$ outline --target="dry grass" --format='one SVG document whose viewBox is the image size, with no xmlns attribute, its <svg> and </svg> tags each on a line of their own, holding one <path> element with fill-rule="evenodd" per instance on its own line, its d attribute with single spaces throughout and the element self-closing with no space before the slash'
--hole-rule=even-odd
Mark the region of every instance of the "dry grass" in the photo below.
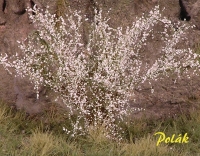
<svg viewBox="0 0 200 156">
<path fill-rule="evenodd" d="M 131 142 L 133 143 L 126 144 L 124 145 L 122 150 L 124 151 L 124 155 L 127 156 L 129 156 L 134 153 L 135 156 L 138 156 L 143 154 L 144 155 L 152 155 L 156 152 L 157 155 L 163 155 L 167 153 L 170 153 L 169 148 L 166 144 L 163 144 L 160 146 L 159 147 L 155 146 L 156 142 L 155 138 L 152 137 L 152 135 L 148 135 L 148 136 L 143 138 L 139 140 L 136 140 L 135 143 Z"/>
<path fill-rule="evenodd" d="M 53 135 L 54 134 L 46 132 L 42 132 L 39 130 L 35 130 L 28 139 L 23 141 L 24 150 L 23 152 L 24 154 L 28 154 L 30 153 L 33 155 L 43 156 L 52 155 L 64 155 L 68 156 L 77 155 L 81 155 L 80 149 L 76 147 L 76 145 L 72 143 L 68 143 L 64 140 L 63 139 Z"/>
<path fill-rule="evenodd" d="M 175 119 L 166 119 L 162 121 L 156 121 L 144 119 L 135 121 L 136 124 L 132 123 L 133 125 L 129 124 L 127 128 L 123 128 L 128 138 L 123 140 L 120 143 L 109 139 L 104 136 L 105 128 L 101 126 L 97 127 L 91 127 L 88 135 L 81 137 L 81 136 L 73 139 L 66 135 L 58 125 L 64 125 L 67 129 L 67 122 L 63 122 L 64 117 L 62 118 L 63 114 L 59 111 L 54 111 L 55 115 L 53 115 L 56 119 L 52 119 L 52 115 L 44 114 L 43 118 L 49 118 L 49 123 L 43 123 L 39 120 L 27 118 L 24 113 L 11 110 L 5 104 L 1 103 L 0 108 L 0 155 L 23 156 L 89 156 L 140 156 L 158 156 L 162 155 L 167 156 L 178 156 L 195 155 L 200 153 L 200 111 L 193 112 L 189 115 L 183 115 Z M 158 146 L 156 146 L 157 139 L 153 134 L 158 131 L 166 132 L 166 135 L 171 135 L 174 133 L 178 134 L 187 132 L 190 138 L 190 142 L 187 144 L 168 144 L 162 143 Z"/>
</svg>

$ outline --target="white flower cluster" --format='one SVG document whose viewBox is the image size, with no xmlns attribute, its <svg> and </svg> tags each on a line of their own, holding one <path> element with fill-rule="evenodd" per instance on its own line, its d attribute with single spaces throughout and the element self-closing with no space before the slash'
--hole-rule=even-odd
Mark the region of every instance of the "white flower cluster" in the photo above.
<svg viewBox="0 0 200 156">
<path fill-rule="evenodd" d="M 174 25 L 160 14 L 158 5 L 147 16 L 139 18 L 134 22 L 131 27 L 127 27 L 124 31 L 121 26 L 115 29 L 108 26 L 108 19 L 102 17 L 102 12 L 96 13 L 93 24 L 91 26 L 91 32 L 89 36 L 89 40 L 86 46 L 83 44 L 81 32 L 83 20 L 79 12 L 74 12 L 64 18 L 62 17 L 57 18 L 56 15 L 52 15 L 47 11 L 43 14 L 37 9 L 29 9 L 29 12 L 34 12 L 34 14 L 30 14 L 30 18 L 35 25 L 37 30 L 26 39 L 26 41 L 20 42 L 20 48 L 24 54 L 22 58 L 17 55 L 15 62 L 9 62 L 6 57 L 1 56 L 1 63 L 6 67 L 15 67 L 18 76 L 28 76 L 35 85 L 37 93 L 41 84 L 46 86 L 58 94 L 58 97 L 70 108 L 69 117 L 72 121 L 73 129 L 71 130 L 63 129 L 73 135 L 87 133 L 90 126 L 98 126 L 100 124 L 105 125 L 110 137 L 117 137 L 117 123 L 121 121 L 127 116 L 131 109 L 128 104 L 130 97 L 134 95 L 134 89 L 147 80 L 151 79 L 155 80 L 161 73 L 167 75 L 169 70 L 179 73 L 189 66 L 195 69 L 199 67 L 199 63 L 197 59 L 198 55 L 193 53 L 190 49 L 176 49 L 176 45 L 180 40 L 185 31 L 189 26 L 179 24 L 179 28 L 174 31 Z M 153 36 L 155 31 L 154 26 L 159 23 L 163 24 L 165 28 L 161 35 L 164 45 L 160 52 L 160 56 L 153 65 L 146 64 L 141 58 L 140 51 L 146 44 L 148 36 Z M 77 115 L 76 122 L 71 118 L 74 113 Z"/>
</svg>

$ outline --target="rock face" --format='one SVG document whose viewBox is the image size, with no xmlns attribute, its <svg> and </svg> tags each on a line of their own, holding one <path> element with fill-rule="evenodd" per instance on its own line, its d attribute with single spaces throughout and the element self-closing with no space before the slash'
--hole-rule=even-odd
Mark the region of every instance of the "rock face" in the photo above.
<svg viewBox="0 0 200 156">
<path fill-rule="evenodd" d="M 29 32 L 33 30 L 33 26 L 29 20 L 26 10 L 26 7 L 31 7 L 35 4 L 39 7 L 45 9 L 45 6 L 49 5 L 52 13 L 62 14 L 63 9 L 67 9 L 62 5 L 71 6 L 72 10 L 75 9 L 81 10 L 91 22 L 94 15 L 94 7 L 101 8 L 106 11 L 112 8 L 110 12 L 110 23 L 113 27 L 122 26 L 129 26 L 135 18 L 136 16 L 149 11 L 155 5 L 159 4 L 161 8 L 165 7 L 164 15 L 168 17 L 173 21 L 179 21 L 180 10 L 179 1 L 169 0 L 168 1 L 162 0 L 159 1 L 155 0 L 150 1 L 144 0 L 129 1 L 127 0 L 98 0 L 98 4 L 95 0 L 51 0 L 47 1 L 43 0 L 0 0 L 0 53 L 6 53 L 10 56 L 15 55 L 16 52 L 20 52 L 17 46 L 17 40 L 23 40 L 28 36 Z M 132 102 L 133 107 L 137 106 L 138 107 L 145 108 L 150 115 L 155 114 L 155 116 L 159 116 L 171 114 L 182 111 L 182 108 L 188 108 L 190 103 L 195 103 L 200 98 L 199 83 L 199 77 L 194 77 L 190 80 L 188 80 L 183 78 L 176 83 L 175 84 L 173 78 L 163 80 L 160 82 L 155 82 L 154 89 L 155 87 L 155 93 L 151 95 L 148 86 L 144 86 L 144 89 L 136 92 L 137 98 L 135 102 Z M 11 75 L 0 65 L 0 98 L 10 104 L 14 105 L 19 109 L 25 109 L 27 113 L 32 114 L 40 112 L 46 107 L 50 100 L 45 97 L 45 90 L 41 89 L 41 95 L 39 100 L 36 99 L 36 95 L 31 84 L 30 84 L 28 80 L 19 78 L 20 77 L 15 78 L 14 75 Z M 190 22 L 196 25 L 196 29 L 190 33 L 188 45 L 192 47 L 198 42 L 200 38 L 199 25 L 200 21 L 199 17 L 200 11 L 200 0 L 190 0 L 192 1 L 183 0 L 181 1 L 191 19 Z M 87 44 L 87 29 L 83 29 L 83 38 Z M 154 50 L 154 47 L 149 46 L 149 54 L 153 54 Z"/>
<path fill-rule="evenodd" d="M 30 23 L 26 10 L 25 10 L 27 6 L 31 6 L 32 1 L 26 0 L 0 0 L 0 4 L 1 8 L 0 13 L 0 25 L 1 23 L 0 30 L 0 54 L 6 53 L 10 56 L 14 55 L 19 52 L 17 41 L 20 40 L 24 40 L 27 36 L 30 31 L 33 30 L 33 26 Z M 42 111 L 44 103 L 47 103 L 46 99 L 44 100 L 43 98 L 38 100 L 36 99 L 36 95 L 31 84 L 26 79 L 22 79 L 18 77 L 16 78 L 3 69 L 1 65 L 0 72 L 0 99 L 10 104 L 15 106 L 19 109 L 25 109 L 28 113 L 33 114 Z"/>
</svg>

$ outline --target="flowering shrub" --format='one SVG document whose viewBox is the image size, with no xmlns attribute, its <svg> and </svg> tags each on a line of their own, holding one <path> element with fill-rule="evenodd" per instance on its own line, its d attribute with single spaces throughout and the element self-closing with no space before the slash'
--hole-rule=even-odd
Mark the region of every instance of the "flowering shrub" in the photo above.
<svg viewBox="0 0 200 156">
<path fill-rule="evenodd" d="M 191 49 L 177 49 L 176 46 L 181 40 L 189 26 L 178 23 L 174 24 L 169 20 L 161 16 L 157 5 L 149 14 L 140 18 L 133 22 L 132 26 L 125 29 L 119 27 L 115 29 L 109 26 L 108 19 L 102 17 L 102 12 L 95 12 L 94 22 L 91 25 L 91 32 L 89 35 L 89 40 L 87 45 L 83 45 L 81 30 L 83 20 L 79 12 L 76 11 L 65 17 L 56 18 L 56 16 L 49 13 L 48 10 L 43 15 L 38 9 L 28 10 L 35 13 L 28 15 L 35 25 L 37 30 L 28 37 L 25 41 L 19 42 L 19 47 L 23 53 L 23 57 L 19 57 L 16 53 L 15 61 L 9 62 L 6 56 L 1 55 L 1 63 L 5 68 L 14 67 L 17 74 L 23 77 L 28 76 L 31 82 L 35 84 L 35 90 L 39 96 L 39 86 L 45 86 L 56 92 L 58 96 L 69 108 L 69 118 L 71 119 L 73 128 L 70 130 L 63 128 L 63 130 L 74 135 L 87 133 L 89 128 L 104 125 L 107 131 L 105 134 L 109 137 L 117 137 L 119 128 L 117 123 L 124 120 L 124 117 L 130 113 L 131 109 L 128 104 L 130 97 L 134 96 L 134 89 L 138 87 L 144 82 L 150 80 L 154 80 L 161 74 L 169 76 L 169 71 L 175 72 L 179 75 L 183 72 L 187 73 L 188 67 L 192 67 L 195 71 L 199 66 L 197 59 L 198 55 L 193 53 Z M 160 40 L 162 40 L 164 45 L 159 52 L 160 54 L 153 64 L 148 64 L 141 59 L 141 50 L 146 44 L 149 37 L 154 38 L 155 34 L 159 35 L 154 28 L 157 24 L 163 25 L 163 30 L 160 34 Z M 73 114 L 77 115 L 76 120 L 72 119 Z"/>
</svg>

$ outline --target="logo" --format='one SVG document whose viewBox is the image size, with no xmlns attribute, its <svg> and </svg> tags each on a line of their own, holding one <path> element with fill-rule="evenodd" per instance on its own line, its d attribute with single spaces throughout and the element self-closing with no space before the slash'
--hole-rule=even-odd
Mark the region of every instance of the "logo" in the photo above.
<svg viewBox="0 0 200 156">
<path fill-rule="evenodd" d="M 187 133 L 183 134 L 185 135 L 179 134 L 177 137 L 174 133 L 172 136 L 166 136 L 165 133 L 162 132 L 158 132 L 153 135 L 159 135 L 159 138 L 158 138 L 156 146 L 160 146 L 158 145 L 163 142 L 164 143 L 187 143 L 189 142 L 189 138 Z"/>
</svg>

